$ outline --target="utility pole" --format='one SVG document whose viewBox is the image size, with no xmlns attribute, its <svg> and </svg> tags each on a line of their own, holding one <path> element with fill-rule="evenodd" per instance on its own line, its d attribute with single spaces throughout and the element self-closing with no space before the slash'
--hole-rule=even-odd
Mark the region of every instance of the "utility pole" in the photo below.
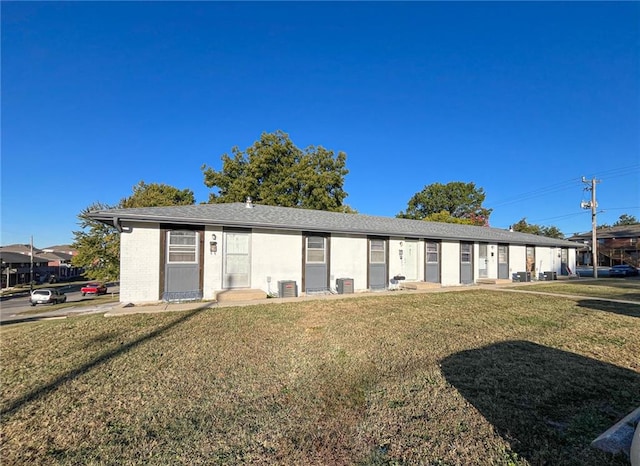
<svg viewBox="0 0 640 466">
<path fill-rule="evenodd" d="M 33 236 L 31 236 L 30 243 L 30 295 L 33 291 Z"/>
<path fill-rule="evenodd" d="M 583 176 L 581 181 L 589 186 L 584 189 L 589 191 L 591 191 L 591 201 L 581 203 L 581 207 L 584 209 L 591 209 L 592 219 L 592 255 L 593 277 L 598 279 L 598 269 L 597 271 L 598 263 L 597 241 L 596 228 L 597 230 L 596 216 L 597 212 L 596 191 L 596 184 L 601 182 L 593 178 L 589 181 Z"/>
</svg>

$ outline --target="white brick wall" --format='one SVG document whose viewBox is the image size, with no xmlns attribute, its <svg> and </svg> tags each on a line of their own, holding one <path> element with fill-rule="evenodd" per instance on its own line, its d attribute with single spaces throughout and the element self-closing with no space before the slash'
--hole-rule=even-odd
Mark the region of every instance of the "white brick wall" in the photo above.
<svg viewBox="0 0 640 466">
<path fill-rule="evenodd" d="M 160 233 L 159 224 L 127 222 L 121 237 L 120 301 L 133 303 L 156 302 L 162 298 L 159 294 L 160 282 Z M 303 259 L 303 236 L 301 232 L 292 232 L 264 229 L 253 229 L 250 238 L 251 258 L 250 287 L 277 293 L 279 280 L 295 280 L 300 290 L 302 283 Z M 367 281 L 367 236 L 333 234 L 331 238 L 331 279 L 330 287 L 335 288 L 335 278 L 353 278 L 355 291 L 365 290 Z M 204 232 L 204 284 L 203 299 L 214 299 L 217 292 L 223 289 L 224 255 L 224 234 L 220 227 L 207 227 Z M 456 241 L 441 241 L 441 282 L 443 286 L 455 286 L 460 284 L 460 243 Z M 536 247 L 536 273 L 552 270 L 561 273 L 560 248 Z M 406 238 L 389 238 L 389 278 L 398 275 L 405 275 L 404 265 L 399 254 L 400 249 L 404 249 Z M 526 267 L 526 246 L 510 245 L 509 250 L 509 273 L 524 271 Z M 488 244 L 488 270 L 490 279 L 497 276 L 497 244 Z M 424 241 L 420 239 L 417 243 L 417 269 L 418 280 L 424 280 Z M 478 279 L 478 243 L 474 243 L 474 278 Z M 575 272 L 576 250 L 569 249 L 568 265 Z M 217 242 L 217 252 L 211 249 L 211 242 Z"/>
<path fill-rule="evenodd" d="M 331 240 L 331 269 L 330 273 L 333 278 L 329 284 L 331 288 L 336 289 L 336 279 L 341 278 L 353 278 L 354 291 L 361 291 L 366 290 L 367 284 L 367 263 L 368 245 L 367 238 L 363 236 L 332 235 Z"/>
<path fill-rule="evenodd" d="M 254 229 L 251 235 L 251 287 L 267 292 L 278 293 L 278 280 L 295 280 L 300 291 L 302 283 L 302 233 L 262 229 Z M 271 281 L 267 281 L 269 276 Z"/>
<path fill-rule="evenodd" d="M 159 224 L 133 223 L 125 223 L 125 230 L 121 235 L 120 299 L 120 301 L 126 303 L 155 302 L 160 300 L 159 292 L 160 248 L 160 235 Z"/>
<path fill-rule="evenodd" d="M 460 284 L 460 246 L 459 242 L 442 241 L 441 246 L 441 282 L 443 286 L 452 286 Z"/>
</svg>

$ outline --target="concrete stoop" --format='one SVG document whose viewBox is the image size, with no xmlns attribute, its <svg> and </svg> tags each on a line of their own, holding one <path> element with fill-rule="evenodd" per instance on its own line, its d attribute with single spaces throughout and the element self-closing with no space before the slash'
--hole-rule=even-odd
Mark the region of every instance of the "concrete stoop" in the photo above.
<svg viewBox="0 0 640 466">
<path fill-rule="evenodd" d="M 439 283 L 425 282 L 400 282 L 400 288 L 410 290 L 420 290 L 440 288 L 443 286 Z"/>
<path fill-rule="evenodd" d="M 216 293 L 216 301 L 219 303 L 224 303 L 244 301 L 249 301 L 266 299 L 268 295 L 264 291 L 257 289 L 236 289 L 232 290 L 226 290 Z"/>
<path fill-rule="evenodd" d="M 514 282 L 510 279 L 502 279 L 484 278 L 480 278 L 476 280 L 477 284 L 481 285 L 483 284 L 487 285 L 506 284 L 510 284 Z"/>
<path fill-rule="evenodd" d="M 616 454 L 623 453 L 629 458 L 633 466 L 640 465 L 640 445 L 636 444 L 640 441 L 640 407 L 639 407 L 595 439 L 591 444 L 594 447 L 609 453 Z M 633 438 L 635 433 L 636 439 Z M 632 443 L 634 444 L 632 449 Z"/>
</svg>

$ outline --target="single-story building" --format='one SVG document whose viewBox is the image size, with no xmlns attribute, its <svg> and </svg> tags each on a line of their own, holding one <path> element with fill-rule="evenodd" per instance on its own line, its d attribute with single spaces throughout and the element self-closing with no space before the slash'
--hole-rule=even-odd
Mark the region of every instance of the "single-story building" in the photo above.
<svg viewBox="0 0 640 466">
<path fill-rule="evenodd" d="M 120 300 L 135 303 L 188 298 L 215 299 L 219 292 L 236 289 L 256 289 L 275 297 L 294 282 L 300 294 L 338 291 L 348 278 L 348 291 L 384 290 L 399 282 L 430 282 L 443 286 L 474 284 L 483 279 L 511 279 L 514 273 L 527 272 L 535 279 L 541 272 L 555 272 L 558 276 L 575 270 L 577 244 L 564 240 L 486 227 L 260 205 L 254 205 L 249 199 L 246 203 L 211 204 L 163 207 L 101 210 L 92 212 L 89 217 L 117 227 L 121 234 Z"/>
</svg>

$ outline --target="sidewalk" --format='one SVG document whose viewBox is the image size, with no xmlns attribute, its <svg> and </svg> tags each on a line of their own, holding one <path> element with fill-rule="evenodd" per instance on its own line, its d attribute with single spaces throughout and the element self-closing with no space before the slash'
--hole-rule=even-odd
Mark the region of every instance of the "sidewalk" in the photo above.
<svg viewBox="0 0 640 466">
<path fill-rule="evenodd" d="M 216 308 L 285 303 L 318 300 L 332 300 L 400 294 L 421 294 L 466 291 L 472 289 L 502 289 L 502 291 L 520 291 L 518 290 L 505 290 L 504 287 L 524 287 L 538 282 L 530 282 L 522 283 L 509 281 L 491 284 L 478 284 L 458 286 L 437 287 L 421 289 L 404 289 L 377 291 L 365 291 L 347 294 L 321 293 L 295 297 L 281 298 L 270 298 L 255 300 L 223 302 L 209 301 L 201 302 L 168 303 L 164 302 L 155 304 L 128 305 L 121 303 L 116 305 L 105 313 L 105 317 L 143 313 L 154 313 L 182 311 L 196 309 Z"/>
</svg>

